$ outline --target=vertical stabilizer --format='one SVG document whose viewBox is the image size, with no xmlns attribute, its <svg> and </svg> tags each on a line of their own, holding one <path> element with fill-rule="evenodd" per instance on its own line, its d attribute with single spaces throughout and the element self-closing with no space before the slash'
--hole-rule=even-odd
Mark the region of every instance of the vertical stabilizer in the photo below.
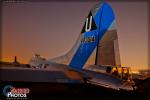
<svg viewBox="0 0 150 100">
<path fill-rule="evenodd" d="M 55 58 L 51 60 L 51 61 L 68 65 L 72 68 L 79 70 L 83 69 L 84 65 L 86 64 L 95 65 L 93 64 L 100 65 L 120 65 L 119 55 L 118 44 L 117 32 L 115 26 L 115 16 L 113 11 L 111 7 L 108 3 L 104 2 L 100 2 L 94 6 L 90 11 L 87 17 L 86 17 L 84 25 L 82 30 L 74 46 L 73 47 L 66 55 Z"/>
</svg>

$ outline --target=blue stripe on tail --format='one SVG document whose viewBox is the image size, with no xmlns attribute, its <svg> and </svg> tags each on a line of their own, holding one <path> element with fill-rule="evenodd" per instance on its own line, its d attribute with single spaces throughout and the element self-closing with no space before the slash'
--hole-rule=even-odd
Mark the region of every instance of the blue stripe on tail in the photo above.
<svg viewBox="0 0 150 100">
<path fill-rule="evenodd" d="M 86 30 L 88 29 L 88 31 L 85 31 L 85 32 L 81 34 L 82 36 L 82 38 L 81 43 L 73 57 L 69 65 L 72 68 L 80 70 L 82 69 L 84 65 L 87 61 L 90 56 L 98 44 L 100 40 L 104 34 L 108 29 L 109 27 L 113 22 L 115 18 L 114 14 L 112 9 L 108 3 L 103 3 L 103 5 L 98 11 L 94 17 L 93 16 L 92 17 L 88 16 L 89 17 L 85 20 L 88 22 L 84 25 L 88 24 L 87 25 L 91 26 L 89 24 L 93 25 L 93 23 L 95 23 L 97 28 L 95 30 L 91 30 L 89 31 L 89 27 L 86 26 L 86 27 L 84 26 L 84 28 L 87 28 Z M 93 17 L 93 22 L 91 19 L 92 23 L 89 22 L 90 18 L 91 18 Z"/>
</svg>

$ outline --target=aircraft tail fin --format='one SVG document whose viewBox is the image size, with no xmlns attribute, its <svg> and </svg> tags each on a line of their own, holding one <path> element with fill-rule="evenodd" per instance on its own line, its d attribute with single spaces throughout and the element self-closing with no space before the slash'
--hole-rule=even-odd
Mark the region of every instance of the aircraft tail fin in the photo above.
<svg viewBox="0 0 150 100">
<path fill-rule="evenodd" d="M 85 21 L 85 23 L 81 32 L 75 44 L 71 50 L 65 55 L 51 60 L 58 63 L 68 64 L 66 65 L 68 65 L 72 68 L 80 70 L 83 69 L 84 65 L 86 64 L 105 65 L 120 65 L 119 55 L 118 46 L 117 42 L 118 40 L 115 22 L 115 16 L 113 11 L 111 7 L 108 3 L 104 2 L 100 2 L 93 7 L 89 13 Z M 117 63 L 116 61 L 117 59 Z"/>
</svg>

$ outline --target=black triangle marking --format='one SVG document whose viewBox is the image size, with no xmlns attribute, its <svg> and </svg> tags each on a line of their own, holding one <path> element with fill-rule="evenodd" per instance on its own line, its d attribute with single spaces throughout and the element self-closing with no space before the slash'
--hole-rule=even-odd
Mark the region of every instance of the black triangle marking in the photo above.
<svg viewBox="0 0 150 100">
<path fill-rule="evenodd" d="M 89 15 L 87 16 L 86 21 L 85 20 L 84 26 L 81 32 L 81 34 L 90 31 L 96 30 L 97 28 L 96 24 L 93 18 L 92 13 L 90 12 Z M 91 18 L 92 18 L 92 21 L 91 21 Z M 86 25 L 86 24 L 88 24 Z M 91 22 L 91 23 L 90 23 Z M 90 25 L 91 24 L 91 25 Z"/>
</svg>

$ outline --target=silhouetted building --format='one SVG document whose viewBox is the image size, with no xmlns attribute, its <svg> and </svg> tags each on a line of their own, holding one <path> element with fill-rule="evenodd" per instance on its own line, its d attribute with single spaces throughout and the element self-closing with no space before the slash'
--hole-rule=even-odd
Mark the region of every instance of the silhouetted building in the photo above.
<svg viewBox="0 0 150 100">
<path fill-rule="evenodd" d="M 16 64 L 20 64 L 19 63 L 17 60 L 17 56 L 14 57 L 14 62 L 12 63 Z"/>
</svg>

